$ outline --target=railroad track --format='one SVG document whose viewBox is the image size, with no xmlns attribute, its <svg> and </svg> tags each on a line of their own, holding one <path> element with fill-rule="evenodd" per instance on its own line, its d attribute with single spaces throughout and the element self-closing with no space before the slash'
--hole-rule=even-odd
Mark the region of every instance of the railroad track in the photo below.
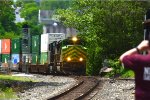
<svg viewBox="0 0 150 100">
<path fill-rule="evenodd" d="M 92 92 L 98 85 L 99 84 L 99 80 L 97 78 L 93 77 L 81 76 L 83 77 L 76 77 L 77 80 L 79 80 L 79 83 L 75 85 L 75 86 L 71 88 L 66 91 L 65 91 L 62 93 L 51 98 L 46 99 L 49 100 L 82 100 L 86 97 L 87 99 L 88 94 Z M 90 94 L 89 96 L 91 96 Z"/>
</svg>

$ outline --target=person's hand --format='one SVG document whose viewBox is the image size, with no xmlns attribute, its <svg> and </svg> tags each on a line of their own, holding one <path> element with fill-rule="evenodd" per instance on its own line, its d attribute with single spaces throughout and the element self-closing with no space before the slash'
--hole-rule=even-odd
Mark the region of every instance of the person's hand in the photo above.
<svg viewBox="0 0 150 100">
<path fill-rule="evenodd" d="M 133 48 L 127 51 L 120 56 L 119 60 L 122 62 L 124 57 L 127 56 L 135 54 L 138 54 L 139 52 L 148 51 L 150 50 L 149 41 L 148 40 L 144 40 L 136 47 L 138 48 Z"/>
<path fill-rule="evenodd" d="M 141 51 L 146 51 L 146 50 L 150 49 L 149 41 L 148 40 L 144 40 L 136 47 Z"/>
</svg>

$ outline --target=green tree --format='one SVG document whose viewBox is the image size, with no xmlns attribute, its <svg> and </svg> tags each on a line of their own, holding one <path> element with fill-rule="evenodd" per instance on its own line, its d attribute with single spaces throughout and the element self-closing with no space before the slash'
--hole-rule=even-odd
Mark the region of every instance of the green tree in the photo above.
<svg viewBox="0 0 150 100">
<path fill-rule="evenodd" d="M 15 18 L 14 9 L 12 6 L 13 5 L 13 1 L 11 0 L 0 0 L 0 34 L 4 35 L 6 31 L 7 32 L 17 32 L 17 28 L 14 22 Z"/>
<path fill-rule="evenodd" d="M 64 9 L 68 8 L 71 4 L 72 0 L 41 0 L 41 4 L 40 2 L 41 8 L 43 10 L 55 10 L 59 8 L 60 9 Z"/>
<path fill-rule="evenodd" d="M 87 51 L 88 55 L 87 70 L 87 74 L 94 75 L 98 74 L 99 71 L 102 66 L 101 64 L 103 60 L 107 58 L 112 59 L 118 58 L 122 52 L 123 53 L 126 50 L 137 45 L 143 38 L 143 28 L 142 23 L 148 2 L 144 2 L 132 1 L 131 2 L 125 1 L 120 0 L 122 1 L 111 0 L 107 1 L 91 0 L 75 0 L 72 7 L 69 8 L 65 10 L 59 10 L 57 11 L 60 16 L 61 16 L 60 20 L 67 26 L 72 27 L 78 30 L 79 30 L 80 34 L 85 40 L 87 44 L 88 49 Z"/>
<path fill-rule="evenodd" d="M 37 34 L 42 34 L 42 26 L 43 25 L 39 24 L 38 18 L 39 6 L 35 1 L 36 0 L 21 0 L 17 2 L 20 4 L 18 5 L 22 5 L 21 15 L 24 19 L 25 17 L 25 19 L 28 24 L 30 28 L 30 33 L 34 35 Z"/>
</svg>

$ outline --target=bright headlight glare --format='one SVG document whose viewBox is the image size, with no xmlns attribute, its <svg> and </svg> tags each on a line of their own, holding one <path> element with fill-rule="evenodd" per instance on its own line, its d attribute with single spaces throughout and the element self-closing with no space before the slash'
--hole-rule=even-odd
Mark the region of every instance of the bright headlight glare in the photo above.
<svg viewBox="0 0 150 100">
<path fill-rule="evenodd" d="M 83 61 L 83 58 L 80 58 L 79 61 Z"/>
<path fill-rule="evenodd" d="M 71 58 L 69 57 L 67 57 L 67 61 L 71 61 Z"/>
<path fill-rule="evenodd" d="M 77 40 L 77 37 L 73 37 L 72 40 L 74 42 L 78 41 Z"/>
</svg>

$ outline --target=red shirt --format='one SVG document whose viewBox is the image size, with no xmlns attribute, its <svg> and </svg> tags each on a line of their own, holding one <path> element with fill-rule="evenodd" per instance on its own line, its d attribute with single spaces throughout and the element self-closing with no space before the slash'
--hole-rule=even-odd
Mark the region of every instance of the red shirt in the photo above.
<svg viewBox="0 0 150 100">
<path fill-rule="evenodd" d="M 150 54 L 146 55 L 134 54 L 136 55 L 125 56 L 123 59 L 123 63 L 125 67 L 130 69 L 134 71 L 135 75 L 135 99 L 138 100 L 150 100 Z"/>
</svg>

